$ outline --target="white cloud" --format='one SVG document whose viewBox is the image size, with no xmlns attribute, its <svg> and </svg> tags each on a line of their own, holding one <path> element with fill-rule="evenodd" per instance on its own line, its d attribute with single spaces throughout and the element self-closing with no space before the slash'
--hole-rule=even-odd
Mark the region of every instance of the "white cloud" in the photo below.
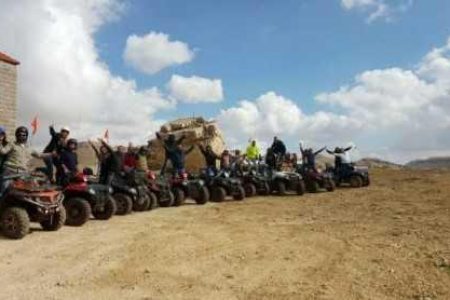
<svg viewBox="0 0 450 300">
<path fill-rule="evenodd" d="M 4 0 L 0 12 L 2 23 L 0 30 L 0 44 L 3 50 L 20 60 L 18 89 L 19 95 L 19 123 L 28 124 L 35 114 L 39 114 L 43 127 L 54 122 L 58 125 L 68 124 L 76 137 L 83 138 L 101 135 L 108 127 L 113 142 L 141 141 L 161 123 L 153 117 L 157 111 L 173 107 L 173 101 L 167 98 L 156 88 L 138 89 L 135 82 L 113 75 L 100 59 L 95 44 L 94 35 L 101 26 L 117 18 L 122 10 L 121 2 L 113 0 L 66 1 L 36 0 L 19 1 L 11 0 Z M 38 134 L 36 144 L 49 139 L 47 131 L 44 127 Z"/>
<path fill-rule="evenodd" d="M 217 118 L 230 139 L 232 146 L 245 144 L 249 137 L 254 137 L 268 144 L 273 135 L 280 135 L 292 146 L 296 146 L 299 140 L 304 140 L 313 145 L 341 145 L 353 140 L 359 145 L 362 154 L 378 153 L 386 158 L 402 162 L 415 158 L 430 155 L 450 155 L 450 140 L 448 136 L 450 129 L 450 38 L 445 47 L 434 49 L 427 54 L 414 70 L 396 68 L 366 71 L 356 76 L 354 82 L 333 92 L 316 95 L 316 103 L 329 108 L 310 114 L 304 113 L 297 103 L 273 92 L 269 92 L 252 101 L 244 100 L 234 107 L 221 111 Z"/>
<path fill-rule="evenodd" d="M 344 9 L 349 10 L 355 10 L 367 12 L 369 15 L 367 18 L 367 22 L 370 23 L 378 19 L 383 19 L 388 21 L 392 20 L 392 17 L 397 14 L 405 11 L 413 5 L 413 0 L 403 0 L 395 1 L 394 4 L 392 0 L 388 4 L 386 0 L 340 0 L 341 5 Z"/>
<path fill-rule="evenodd" d="M 360 129 L 362 125 L 358 120 L 354 120 L 347 117 L 328 112 L 320 111 L 310 115 L 303 113 L 301 108 L 293 101 L 271 91 L 262 95 L 253 101 L 245 100 L 241 101 L 237 107 L 233 107 L 221 111 L 217 118 L 219 124 L 224 131 L 230 146 L 244 146 L 249 138 L 255 138 L 266 145 L 271 142 L 272 136 L 280 136 L 289 140 L 289 144 L 296 148 L 300 140 L 306 141 L 310 145 L 320 146 L 328 143 L 341 142 L 341 138 L 350 138 L 355 131 Z"/>
<path fill-rule="evenodd" d="M 177 100 L 188 103 L 215 102 L 219 102 L 223 100 L 223 94 L 222 81 L 219 79 L 211 79 L 195 76 L 188 77 L 184 77 L 179 75 L 172 75 L 172 76 L 167 86 L 171 96 Z"/>
<path fill-rule="evenodd" d="M 150 74 L 154 74 L 168 67 L 183 64 L 191 61 L 194 57 L 194 53 L 187 44 L 180 41 L 170 41 L 168 34 L 153 32 L 151 32 L 144 36 L 130 35 L 127 40 L 125 51 L 123 56 L 126 62 L 137 70 Z"/>
</svg>

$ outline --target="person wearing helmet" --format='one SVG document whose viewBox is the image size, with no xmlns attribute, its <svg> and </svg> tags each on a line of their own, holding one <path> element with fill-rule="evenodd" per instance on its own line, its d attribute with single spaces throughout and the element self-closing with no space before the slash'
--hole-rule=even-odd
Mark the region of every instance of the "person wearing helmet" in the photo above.
<svg viewBox="0 0 450 300">
<path fill-rule="evenodd" d="M 184 169 L 184 163 L 185 155 L 189 153 L 193 148 L 188 151 L 182 150 L 181 145 L 182 141 L 187 137 L 184 135 L 177 139 L 174 134 L 169 134 L 165 140 L 157 131 L 156 134 L 157 139 L 161 141 L 165 150 L 165 159 L 161 171 L 162 173 L 165 172 L 167 166 L 167 162 L 170 161 L 174 169 Z"/>
<path fill-rule="evenodd" d="M 33 157 L 40 158 L 46 158 L 52 155 L 51 154 L 45 153 L 39 153 L 29 148 L 27 144 L 29 133 L 27 127 L 21 126 L 16 129 L 15 134 L 15 142 L 13 143 L 0 144 L 0 155 L 5 156 L 2 168 L 2 174 L 16 174 L 18 173 L 31 172 L 29 163 Z"/>
<path fill-rule="evenodd" d="M 78 158 L 77 153 L 78 143 L 76 139 L 71 138 L 67 140 L 66 146 L 61 152 L 59 159 L 60 164 L 57 171 L 56 175 L 58 184 L 64 186 L 68 184 L 71 178 L 77 174 L 78 170 Z"/>
<path fill-rule="evenodd" d="M 44 161 L 46 165 L 47 171 L 47 175 L 49 180 L 53 181 L 54 177 L 54 167 L 58 168 L 59 164 L 59 156 L 66 145 L 66 143 L 70 133 L 70 129 L 67 127 L 62 127 L 58 134 L 54 128 L 54 125 L 51 125 L 49 128 L 51 139 L 47 146 L 44 149 L 43 153 L 52 153 L 53 155 L 47 157 Z"/>
</svg>

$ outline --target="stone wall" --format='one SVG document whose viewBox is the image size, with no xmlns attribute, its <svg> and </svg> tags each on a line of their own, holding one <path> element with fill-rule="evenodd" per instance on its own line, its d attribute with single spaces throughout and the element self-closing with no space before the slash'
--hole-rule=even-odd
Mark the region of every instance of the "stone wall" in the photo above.
<svg viewBox="0 0 450 300">
<path fill-rule="evenodd" d="M 11 138 L 14 131 L 16 125 L 17 101 L 17 70 L 16 66 L 2 61 L 0 61 L 0 126 L 4 126 L 7 130 L 8 134 Z"/>
</svg>

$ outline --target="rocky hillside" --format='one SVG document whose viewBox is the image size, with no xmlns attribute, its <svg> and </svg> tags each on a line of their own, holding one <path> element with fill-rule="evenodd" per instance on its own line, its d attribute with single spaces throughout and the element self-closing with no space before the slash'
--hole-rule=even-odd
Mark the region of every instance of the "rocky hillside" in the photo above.
<svg viewBox="0 0 450 300">
<path fill-rule="evenodd" d="M 402 168 L 402 165 L 394 163 L 384 160 L 377 158 L 364 158 L 356 162 L 358 165 L 367 166 L 371 168 L 389 168 L 398 169 Z"/>
<path fill-rule="evenodd" d="M 421 160 L 415 160 L 410 162 L 406 164 L 406 167 L 416 169 L 450 169 L 450 157 L 434 157 L 430 158 Z"/>
</svg>

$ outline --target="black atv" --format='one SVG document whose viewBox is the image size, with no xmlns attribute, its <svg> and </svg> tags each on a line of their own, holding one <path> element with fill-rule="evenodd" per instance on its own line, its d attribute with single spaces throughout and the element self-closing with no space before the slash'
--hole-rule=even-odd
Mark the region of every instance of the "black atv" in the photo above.
<svg viewBox="0 0 450 300">
<path fill-rule="evenodd" d="M 353 164 L 346 164 L 337 168 L 333 168 L 328 165 L 327 169 L 333 177 L 335 181 L 337 186 L 341 186 L 343 184 L 347 184 L 354 188 L 358 188 L 368 186 L 370 185 L 370 180 L 369 171 L 368 167 L 364 166 L 357 166 Z"/>
<path fill-rule="evenodd" d="M 117 208 L 114 200 L 111 195 L 112 189 L 105 185 L 94 183 L 89 183 L 86 175 L 82 173 L 79 173 L 69 180 L 68 184 L 64 186 L 63 190 L 65 197 L 64 204 L 67 214 L 66 224 L 73 226 L 80 226 L 86 223 L 92 215 L 99 220 L 109 220 L 116 212 Z"/>
<path fill-rule="evenodd" d="M 174 205 L 179 206 L 185 202 L 186 198 L 190 198 L 194 199 L 197 204 L 202 205 L 208 202 L 210 197 L 208 189 L 205 185 L 204 181 L 188 175 L 185 171 L 183 174 L 170 177 L 169 182 L 173 193 L 175 198 Z"/>
<path fill-rule="evenodd" d="M 313 168 L 298 164 L 296 168 L 297 173 L 301 175 L 304 179 L 307 191 L 311 193 L 316 193 L 321 190 L 325 190 L 331 192 L 335 190 L 336 186 L 335 182 L 331 173 L 327 172 L 321 172 Z"/>
<path fill-rule="evenodd" d="M 0 198 L 0 226 L 4 235 L 13 239 L 20 239 L 29 233 L 30 226 L 30 222 L 39 222 L 45 231 L 55 231 L 60 229 L 64 224 L 66 220 L 66 211 L 63 205 L 64 195 L 54 187 L 43 183 L 39 178 L 25 174 L 16 174 L 18 175 L 4 176 L 2 179 L 5 189 Z"/>
<path fill-rule="evenodd" d="M 143 172 L 131 171 L 132 172 L 122 173 L 114 178 L 111 184 L 113 191 L 113 197 L 115 198 L 117 205 L 117 214 L 122 215 L 130 213 L 131 210 L 140 212 L 148 210 L 156 206 L 151 197 L 148 187 L 147 174 Z"/>
<path fill-rule="evenodd" d="M 303 195 L 305 192 L 305 183 L 301 175 L 295 172 L 283 171 L 279 171 L 271 168 L 266 165 L 261 165 L 260 168 L 264 175 L 270 182 L 270 190 L 273 194 L 274 191 L 277 195 L 284 196 L 288 194 L 288 192 L 293 192 L 298 195 Z"/>
<path fill-rule="evenodd" d="M 175 197 L 173 192 L 169 180 L 165 176 L 161 175 L 157 175 L 151 171 L 147 173 L 148 183 L 148 187 L 151 197 L 154 197 L 158 206 L 163 207 L 170 207 L 174 205 L 175 201 Z"/>
<path fill-rule="evenodd" d="M 258 195 L 269 195 L 271 192 L 270 180 L 264 174 L 260 172 L 258 166 L 249 162 L 247 162 L 242 168 L 242 170 L 233 165 L 233 173 L 232 171 L 233 176 L 240 179 L 244 188 L 246 197 L 252 197 Z"/>
<path fill-rule="evenodd" d="M 204 182 L 209 191 L 211 201 L 218 202 L 223 202 L 227 196 L 231 196 L 235 200 L 244 200 L 245 196 L 245 191 L 240 180 L 236 178 L 230 178 L 230 172 L 226 170 L 220 170 L 215 174 L 206 170 L 204 170 L 200 175 L 200 177 Z"/>
</svg>

